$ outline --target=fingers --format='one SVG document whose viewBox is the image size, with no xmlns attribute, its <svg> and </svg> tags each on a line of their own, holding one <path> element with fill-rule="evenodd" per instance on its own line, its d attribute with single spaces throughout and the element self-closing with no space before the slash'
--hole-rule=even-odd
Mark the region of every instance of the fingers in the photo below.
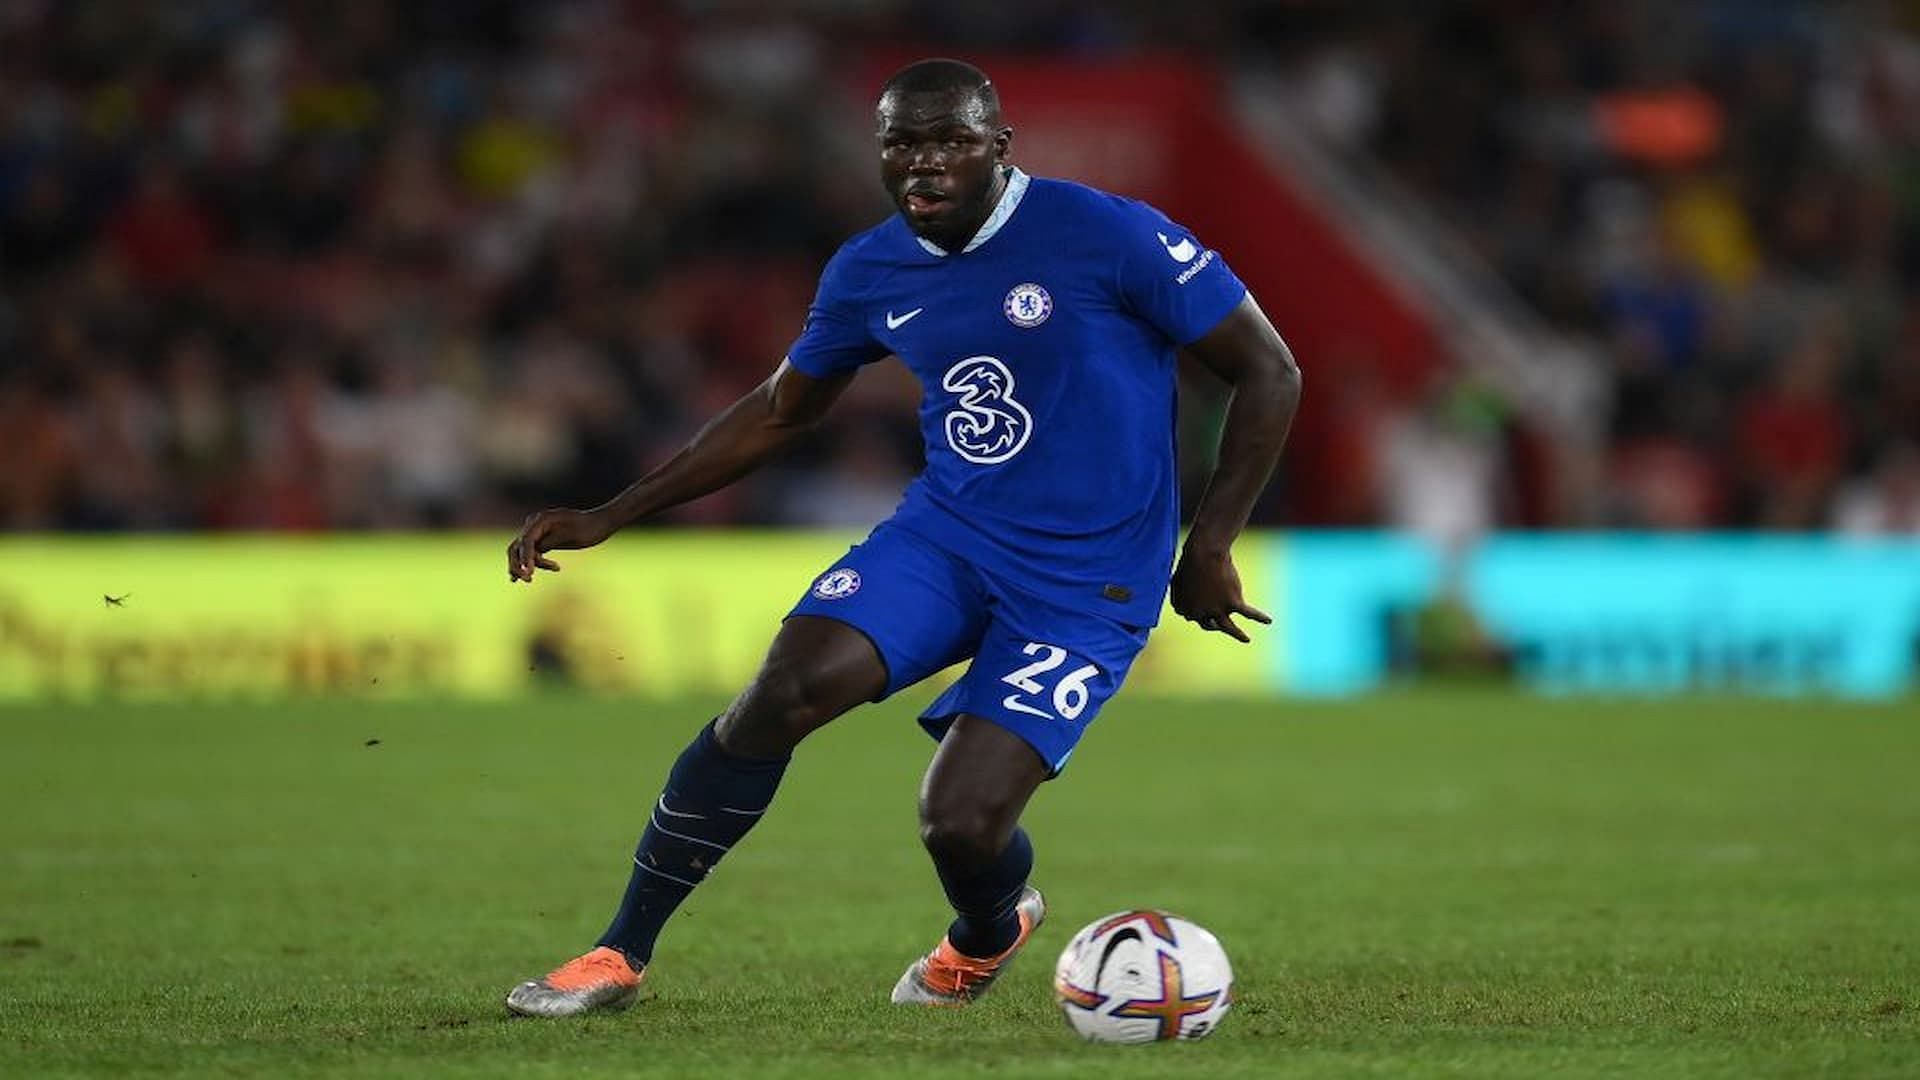
<svg viewBox="0 0 1920 1080">
<path fill-rule="evenodd" d="M 1269 614 L 1242 601 L 1237 601 L 1233 607 L 1233 613 L 1244 616 L 1264 625 L 1272 625 L 1273 619 Z"/>
<path fill-rule="evenodd" d="M 541 555 L 540 539 L 546 530 L 540 514 L 536 514 L 529 517 L 519 535 L 509 544 L 507 549 L 510 581 L 532 581 L 536 567 L 555 571 L 559 569 L 558 565 Z"/>
<path fill-rule="evenodd" d="M 1234 622 L 1231 614 L 1222 614 L 1218 616 L 1203 618 L 1200 622 L 1200 626 L 1204 629 L 1223 633 L 1241 642 L 1250 644 L 1250 639 L 1244 631 Z"/>
<path fill-rule="evenodd" d="M 1243 602 L 1234 602 L 1218 613 L 1203 613 L 1189 614 L 1177 612 L 1195 623 L 1204 631 L 1223 633 L 1243 643 L 1251 644 L 1251 638 L 1234 620 L 1235 615 L 1243 616 L 1265 625 L 1271 625 L 1273 620 L 1270 615 Z"/>
</svg>

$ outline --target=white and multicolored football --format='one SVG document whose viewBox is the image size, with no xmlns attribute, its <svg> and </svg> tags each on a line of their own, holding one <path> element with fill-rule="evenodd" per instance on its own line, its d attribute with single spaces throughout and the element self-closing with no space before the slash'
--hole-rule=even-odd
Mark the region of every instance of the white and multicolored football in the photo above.
<svg viewBox="0 0 1920 1080">
<path fill-rule="evenodd" d="M 1091 923 L 1074 936 L 1057 961 L 1054 986 L 1057 999 L 1072 1029 L 1090 1041 L 1128 1044 L 1205 1037 L 1215 1031 L 1232 1003 L 1232 972 L 1226 953 L 1214 935 L 1189 919 L 1156 910 L 1123 911 Z"/>
</svg>

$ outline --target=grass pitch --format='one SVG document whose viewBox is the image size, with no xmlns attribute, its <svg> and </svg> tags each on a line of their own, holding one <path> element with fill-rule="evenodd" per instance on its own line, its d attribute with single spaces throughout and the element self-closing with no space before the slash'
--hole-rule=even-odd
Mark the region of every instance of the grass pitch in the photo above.
<svg viewBox="0 0 1920 1080">
<path fill-rule="evenodd" d="M 0 1075 L 94 1074 L 1224 1077 L 1233 1076 L 1915 1076 L 1920 1058 L 1920 709 L 1773 702 L 1570 703 L 1491 695 L 1396 696 L 1338 705 L 1235 705 L 1123 699 L 1108 710 L 1064 780 L 1044 788 L 1028 818 L 1053 916 L 994 997 L 967 1011 L 896 1010 L 885 1002 L 894 978 L 944 927 L 944 903 L 914 837 L 913 794 L 929 748 L 903 703 L 859 711 L 804 746 L 773 814 L 674 920 L 636 1010 L 577 1022 L 508 1021 L 499 1004 L 505 990 L 589 944 L 618 900 L 637 829 L 674 753 L 717 703 L 647 704 L 548 698 L 520 706 L 76 707 L 0 711 Z M 1082 922 L 1136 904 L 1170 907 L 1210 925 L 1236 961 L 1240 1002 L 1215 1038 L 1195 1044 L 1113 1049 L 1075 1042 L 1056 1013 L 1047 984 L 1053 956 Z"/>
</svg>

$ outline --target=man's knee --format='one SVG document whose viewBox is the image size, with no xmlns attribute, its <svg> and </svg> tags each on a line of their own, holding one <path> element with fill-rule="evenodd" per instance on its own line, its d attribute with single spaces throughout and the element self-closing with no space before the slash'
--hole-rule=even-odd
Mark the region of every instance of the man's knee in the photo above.
<svg viewBox="0 0 1920 1080">
<path fill-rule="evenodd" d="M 986 865 L 1001 856 L 1032 793 L 1048 774 L 1044 763 L 1030 745 L 1011 732 L 975 716 L 962 715 L 950 727 L 923 784 L 920 801 L 921 836 L 924 844 L 935 860 L 949 867 L 964 868 Z"/>
<path fill-rule="evenodd" d="M 723 746 L 730 751 L 751 756 L 773 756 L 788 752 L 808 735 L 858 703 L 847 701 L 827 680 L 816 677 L 794 664 L 771 664 L 762 670 L 743 694 L 727 709 L 715 731 Z"/>
<path fill-rule="evenodd" d="M 930 797 L 923 800 L 921 808 L 921 839 L 927 850 L 937 861 L 958 867 L 984 866 L 1000 855 L 1012 831 L 1012 825 L 992 808 L 956 799 L 946 800 Z"/>
<path fill-rule="evenodd" d="M 722 716 L 715 732 L 725 750 L 747 756 L 780 756 L 790 751 L 806 736 L 853 707 L 878 696 L 885 688 L 887 670 L 871 642 L 860 632 L 836 621 L 798 616 L 784 624 L 755 679 Z"/>
</svg>

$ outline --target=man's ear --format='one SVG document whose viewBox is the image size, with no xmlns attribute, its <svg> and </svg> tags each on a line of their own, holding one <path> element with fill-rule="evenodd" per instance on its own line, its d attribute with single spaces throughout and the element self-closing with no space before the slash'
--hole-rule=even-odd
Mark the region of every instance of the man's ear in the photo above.
<svg viewBox="0 0 1920 1080">
<path fill-rule="evenodd" d="M 1014 128 L 1007 126 L 999 129 L 994 136 L 995 155 L 996 161 L 1004 162 L 1008 159 L 1014 134 Z"/>
</svg>

